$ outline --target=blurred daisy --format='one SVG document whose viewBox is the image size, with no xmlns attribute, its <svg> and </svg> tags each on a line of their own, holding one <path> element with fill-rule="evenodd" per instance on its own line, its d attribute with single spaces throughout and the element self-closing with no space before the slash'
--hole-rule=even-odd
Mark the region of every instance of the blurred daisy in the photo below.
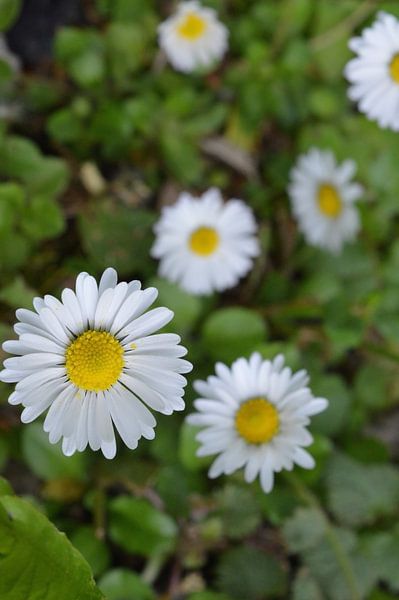
<svg viewBox="0 0 399 600">
<path fill-rule="evenodd" d="M 208 295 L 214 290 L 221 291 L 234 286 L 251 269 L 254 257 L 259 254 L 259 244 L 255 235 L 257 227 L 252 211 L 241 200 L 233 199 L 224 204 L 219 189 L 211 188 L 198 199 L 187 193 L 181 193 L 175 205 L 164 208 L 160 219 L 155 226 L 156 240 L 151 251 L 152 256 L 161 260 L 159 271 L 160 275 L 171 281 L 179 283 L 183 289 L 193 294 Z"/>
<path fill-rule="evenodd" d="M 20 339 L 4 342 L 3 349 L 18 356 L 4 360 L 4 370 L 0 372 L 0 381 L 17 383 L 16 388 L 9 398 L 10 404 L 21 404 L 25 407 L 21 416 L 23 423 L 31 422 L 49 408 L 44 424 L 52 444 L 63 438 L 62 448 L 65 455 L 72 455 L 76 450 L 83 451 L 88 444 L 94 450 L 101 449 L 106 458 L 114 458 L 116 451 L 113 423 L 125 444 L 134 450 L 141 436 L 152 440 L 156 422 L 148 407 L 165 414 L 184 409 L 183 390 L 187 380 L 180 374 L 191 370 L 191 364 L 180 357 L 186 354 L 185 348 L 179 345 L 180 337 L 170 334 L 151 335 L 172 320 L 173 312 L 162 307 L 145 312 L 158 296 L 155 288 L 142 289 L 139 281 L 117 283 L 117 272 L 110 268 L 103 273 L 99 285 L 92 276 L 82 272 L 77 278 L 75 292 L 67 288 L 62 293 L 62 302 L 50 295 L 33 300 L 35 311 L 17 309 L 18 322 L 14 328 Z"/>
<path fill-rule="evenodd" d="M 358 103 L 359 109 L 371 119 L 377 121 L 381 127 L 399 131 L 399 20 L 393 16 L 381 11 L 372 26 L 365 29 L 360 37 L 351 38 L 349 46 L 358 56 L 347 64 L 344 72 L 346 77 L 352 85 L 348 91 L 349 97 Z"/>
<path fill-rule="evenodd" d="M 194 388 L 202 396 L 193 403 L 198 412 L 188 416 L 188 423 L 205 428 L 196 435 L 201 446 L 197 452 L 198 456 L 219 455 L 210 467 L 209 476 L 214 478 L 224 474 L 228 475 L 241 468 L 245 468 L 244 474 L 246 482 L 253 482 L 259 474 L 262 488 L 266 493 L 272 490 L 275 472 L 292 469 L 295 464 L 307 469 L 314 468 L 314 459 L 303 447 L 309 446 L 314 440 L 306 428 L 310 421 L 310 416 L 322 412 L 329 403 L 323 398 L 315 398 L 307 386 L 309 378 L 305 370 L 294 374 L 284 363 L 284 358 L 281 354 L 272 361 L 265 360 L 257 353 L 253 353 L 249 360 L 241 358 L 235 361 L 230 369 L 222 363 L 215 364 L 216 376 L 210 376 L 206 381 L 195 381 Z"/>
<path fill-rule="evenodd" d="M 196 0 L 183 2 L 178 5 L 176 13 L 160 24 L 158 29 L 160 46 L 165 52 L 169 61 L 176 70 L 184 72 L 191 72 L 198 68 L 209 67 L 216 61 L 222 58 L 227 48 L 228 29 L 217 19 L 216 13 L 213 9 L 201 6 Z"/>
<path fill-rule="evenodd" d="M 339 253 L 344 243 L 354 239 L 360 227 L 359 215 L 354 205 L 355 201 L 361 196 L 363 191 L 360 185 L 351 181 L 356 169 L 355 161 L 347 160 L 338 165 L 333 154 L 328 151 L 323 151 L 313 148 L 306 154 L 300 156 L 290 175 L 291 181 L 288 190 L 291 201 L 292 210 L 306 239 L 309 244 L 323 248 L 333 253 Z"/>
</svg>

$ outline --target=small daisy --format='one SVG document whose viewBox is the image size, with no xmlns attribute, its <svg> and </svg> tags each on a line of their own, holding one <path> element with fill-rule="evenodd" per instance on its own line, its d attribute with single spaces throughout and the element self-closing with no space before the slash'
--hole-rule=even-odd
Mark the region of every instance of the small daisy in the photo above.
<svg viewBox="0 0 399 600">
<path fill-rule="evenodd" d="M 290 177 L 291 181 L 288 190 L 294 215 L 299 222 L 299 226 L 309 244 L 323 248 L 335 254 L 340 252 L 344 243 L 354 239 L 360 227 L 359 215 L 354 205 L 355 201 L 361 196 L 363 191 L 360 185 L 351 181 L 356 169 L 355 161 L 347 160 L 338 165 L 333 154 L 327 151 L 323 151 L 313 148 L 306 154 L 300 156 L 295 167 L 291 170 Z"/>
<path fill-rule="evenodd" d="M 176 70 L 189 73 L 199 68 L 207 68 L 222 57 L 227 49 L 228 31 L 224 25 L 218 21 L 216 13 L 212 8 L 203 7 L 197 0 L 192 0 L 178 4 L 177 12 L 160 25 L 158 29 L 160 46 L 165 52 L 169 61 Z"/>
<path fill-rule="evenodd" d="M 309 378 L 305 370 L 293 374 L 290 368 L 284 365 L 284 358 L 281 354 L 272 361 L 265 360 L 257 353 L 253 353 L 249 360 L 241 358 L 235 361 L 230 369 L 222 363 L 215 364 L 216 376 L 210 376 L 206 381 L 195 381 L 194 388 L 202 396 L 193 403 L 198 412 L 188 416 L 188 423 L 205 428 L 196 435 L 201 446 L 197 452 L 198 456 L 219 455 L 210 467 L 209 476 L 214 478 L 224 474 L 228 475 L 245 466 L 244 474 L 246 482 L 253 482 L 259 474 L 262 488 L 267 493 L 273 489 L 274 472 L 293 469 L 294 463 L 309 470 L 314 467 L 314 459 L 303 447 L 309 446 L 314 440 L 306 428 L 310 421 L 310 416 L 322 412 L 329 403 L 323 398 L 315 398 L 307 386 Z"/>
<path fill-rule="evenodd" d="M 349 43 L 350 49 L 358 55 L 347 64 L 344 72 L 346 77 L 351 84 L 348 94 L 351 100 L 358 102 L 359 109 L 371 119 L 377 121 L 382 128 L 389 128 L 399 132 L 399 20 L 393 16 L 381 11 L 372 26 L 365 29 L 360 37 L 352 38 Z"/>
<path fill-rule="evenodd" d="M 110 267 L 103 273 L 99 285 L 92 276 L 82 272 L 77 278 L 75 292 L 67 288 L 62 293 L 62 302 L 50 295 L 34 299 L 35 312 L 20 308 L 16 314 L 19 321 L 14 328 L 20 339 L 5 342 L 2 349 L 17 356 L 4 361 L 4 370 L 0 372 L 0 380 L 4 382 L 17 382 L 16 388 L 9 398 L 11 404 L 22 404 L 24 408 L 20 419 L 25 423 L 31 422 L 49 408 L 43 426 L 53 444 L 63 438 L 62 450 L 68 456 L 89 446 L 94 450 L 101 449 L 105 457 L 112 458 L 117 454 L 113 423 L 127 447 L 135 449 L 141 436 L 150 439 L 154 438 L 155 419 L 147 407 L 165 414 L 184 409 L 183 390 L 187 380 L 180 374 L 191 371 L 191 364 L 179 357 L 186 355 L 186 349 L 179 345 L 180 337 L 170 334 L 153 334 L 173 319 L 173 312 L 162 307 L 145 312 L 158 296 L 155 288 L 142 289 L 139 281 L 117 283 L 117 272 Z"/>
<path fill-rule="evenodd" d="M 187 193 L 181 193 L 175 205 L 164 208 L 160 219 L 155 226 L 156 240 L 151 250 L 152 256 L 161 260 L 159 271 L 160 275 L 173 282 L 177 282 L 189 293 L 208 296 L 213 290 L 221 291 L 236 285 L 240 278 L 248 273 L 252 266 L 254 257 L 259 254 L 259 244 L 255 235 L 257 227 L 252 211 L 241 200 L 233 199 L 223 203 L 220 191 L 212 187 L 199 198 L 195 198 Z"/>
</svg>

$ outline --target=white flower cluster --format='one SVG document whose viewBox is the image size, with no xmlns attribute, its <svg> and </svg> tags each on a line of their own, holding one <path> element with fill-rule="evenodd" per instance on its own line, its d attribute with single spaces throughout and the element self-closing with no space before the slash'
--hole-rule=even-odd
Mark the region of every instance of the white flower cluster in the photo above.
<svg viewBox="0 0 399 600">
<path fill-rule="evenodd" d="M 140 281 L 118 282 L 115 270 L 109 267 L 98 282 L 90 274 L 82 273 L 77 277 L 75 290 L 63 289 L 61 300 L 49 295 L 34 300 L 34 310 L 18 309 L 15 329 L 18 339 L 5 342 L 2 348 L 15 356 L 5 360 L 0 381 L 17 384 L 9 399 L 11 404 L 24 406 L 21 418 L 26 424 L 48 411 L 43 424 L 52 444 L 62 440 L 63 453 L 70 455 L 89 446 L 111 459 L 116 453 L 115 427 L 127 448 L 135 449 L 141 437 L 153 439 L 156 422 L 151 410 L 167 415 L 184 408 L 185 375 L 193 366 L 181 357 L 187 353 L 176 334 L 156 333 L 172 319 L 173 313 L 165 307 L 150 308 L 157 296 L 156 288 L 141 289 Z M 218 455 L 210 469 L 210 478 L 243 468 L 246 481 L 251 482 L 259 476 L 263 490 L 268 493 L 273 487 L 274 473 L 297 465 L 312 469 L 315 461 L 305 449 L 313 441 L 307 428 L 311 417 L 327 408 L 326 399 L 314 397 L 308 386 L 309 377 L 304 370 L 293 374 L 280 355 L 270 362 L 255 352 L 249 359 L 239 358 L 230 367 L 217 362 L 216 374 L 193 384 L 200 397 L 193 402 L 197 411 L 188 417 L 189 422 L 202 428 L 198 435 L 200 456 Z M 184 191 L 173 206 L 165 207 L 155 228 L 156 238 L 150 254 L 160 261 L 159 273 L 191 294 L 206 295 L 231 288 L 248 274 L 261 251 L 254 214 L 242 200 L 232 198 L 224 203 L 220 190 L 211 188 L 198 198 Z M 351 159 L 338 164 L 330 151 L 313 148 L 299 157 L 291 171 L 288 191 L 294 215 L 308 243 L 336 254 L 359 233 L 360 222 L 355 203 L 362 195 L 362 186 L 352 181 L 357 166 Z M 351 83 L 349 94 L 363 112 L 383 126 L 399 132 L 399 21 L 391 15 L 380 13 L 375 23 L 350 42 L 350 47 L 359 56 L 348 63 L 344 72 Z M 228 30 L 218 21 L 215 11 L 191 0 L 179 5 L 175 14 L 159 26 L 159 42 L 174 68 L 187 73 L 199 68 L 208 68 L 223 56 L 227 48 Z"/>
</svg>

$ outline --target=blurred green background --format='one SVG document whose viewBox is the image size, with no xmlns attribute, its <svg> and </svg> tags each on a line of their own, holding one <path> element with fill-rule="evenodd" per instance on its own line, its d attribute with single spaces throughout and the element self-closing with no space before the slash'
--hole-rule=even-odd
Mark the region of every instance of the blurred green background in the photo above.
<svg viewBox="0 0 399 600">
<path fill-rule="evenodd" d="M 258 349 L 267 358 L 283 351 L 293 369 L 308 368 L 313 391 L 330 399 L 328 411 L 313 420 L 315 471 L 296 470 L 294 479 L 279 474 L 273 492 L 266 496 L 258 485 L 246 486 L 240 473 L 211 482 L 206 475 L 209 460 L 195 458 L 195 430 L 183 423 L 185 415 L 159 416 L 154 442 L 142 441 L 134 453 L 121 446 L 112 463 L 90 451 L 67 458 L 47 440 L 40 423 L 20 425 L 18 409 L 6 404 L 13 386 L 0 384 L 0 471 L 20 498 L 13 497 L 5 480 L 0 487 L 0 596 L 2 600 L 54 599 L 167 600 L 391 600 L 399 595 L 399 474 L 397 469 L 399 414 L 399 252 L 398 229 L 399 201 L 398 135 L 367 121 L 348 101 L 342 71 L 349 58 L 348 39 L 373 20 L 377 10 L 384 9 L 399 17 L 399 2 L 344 0 L 207 0 L 230 30 L 230 48 L 223 63 L 210 72 L 186 75 L 174 72 L 157 48 L 156 27 L 174 10 L 174 2 L 147 0 L 28 1 L 0 0 L 0 27 L 19 61 L 19 67 L 0 52 L 0 339 L 10 339 L 16 307 L 30 307 L 33 295 L 58 294 L 84 269 L 98 276 L 106 266 L 114 266 L 122 279 L 138 278 L 160 289 L 159 303 L 176 310 L 171 329 L 180 334 L 194 364 L 193 379 L 211 375 L 216 359 L 227 362 Z M 194 298 L 156 277 L 157 263 L 149 257 L 153 225 L 162 206 L 172 203 L 183 189 L 199 195 L 210 186 L 219 186 L 226 198 L 242 198 L 253 208 L 259 223 L 262 253 L 249 277 L 229 293 L 205 299 Z M 305 245 L 290 214 L 286 191 L 289 171 L 299 154 L 312 146 L 333 150 L 339 160 L 352 157 L 358 164 L 357 178 L 366 190 L 361 207 L 362 230 L 358 240 L 336 258 Z M 95 588 L 86 562 L 49 523 L 62 530 L 89 564 L 99 586 Z M 195 395 L 189 383 L 186 394 L 188 413 Z M 34 595 L 46 585 L 47 595 Z"/>
</svg>

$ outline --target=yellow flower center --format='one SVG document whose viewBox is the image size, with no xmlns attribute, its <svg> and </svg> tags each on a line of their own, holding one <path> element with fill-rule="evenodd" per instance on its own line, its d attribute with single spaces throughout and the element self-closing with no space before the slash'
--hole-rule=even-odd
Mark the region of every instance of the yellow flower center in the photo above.
<svg viewBox="0 0 399 600">
<path fill-rule="evenodd" d="M 258 397 L 242 403 L 235 416 L 235 425 L 236 429 L 242 438 L 247 442 L 253 444 L 260 444 L 268 442 L 275 436 L 279 429 L 279 415 L 274 405 L 264 398 Z"/>
<path fill-rule="evenodd" d="M 337 218 L 340 214 L 342 210 L 342 201 L 340 196 L 336 189 L 334 185 L 328 184 L 323 184 L 319 186 L 318 195 L 318 202 L 319 208 L 324 215 L 331 218 Z"/>
<path fill-rule="evenodd" d="M 395 54 L 389 65 L 390 74 L 394 82 L 399 84 L 399 53 L 398 53 L 396 54 Z"/>
<path fill-rule="evenodd" d="M 207 26 L 206 21 L 200 16 L 194 13 L 187 13 L 179 24 L 177 28 L 179 35 L 186 39 L 190 41 L 196 40 L 203 35 Z"/>
<path fill-rule="evenodd" d="M 190 235 L 189 242 L 189 246 L 192 251 L 197 254 L 203 256 L 207 256 L 211 254 L 216 250 L 219 245 L 219 236 L 217 232 L 214 228 L 210 227 L 199 227 Z"/>
<path fill-rule="evenodd" d="M 106 390 L 116 382 L 122 371 L 124 363 L 123 358 L 123 348 L 117 339 L 108 332 L 102 331 L 88 330 L 75 339 L 69 346 L 66 351 L 66 370 L 70 380 L 79 388 L 90 391 L 97 391 Z"/>
</svg>

